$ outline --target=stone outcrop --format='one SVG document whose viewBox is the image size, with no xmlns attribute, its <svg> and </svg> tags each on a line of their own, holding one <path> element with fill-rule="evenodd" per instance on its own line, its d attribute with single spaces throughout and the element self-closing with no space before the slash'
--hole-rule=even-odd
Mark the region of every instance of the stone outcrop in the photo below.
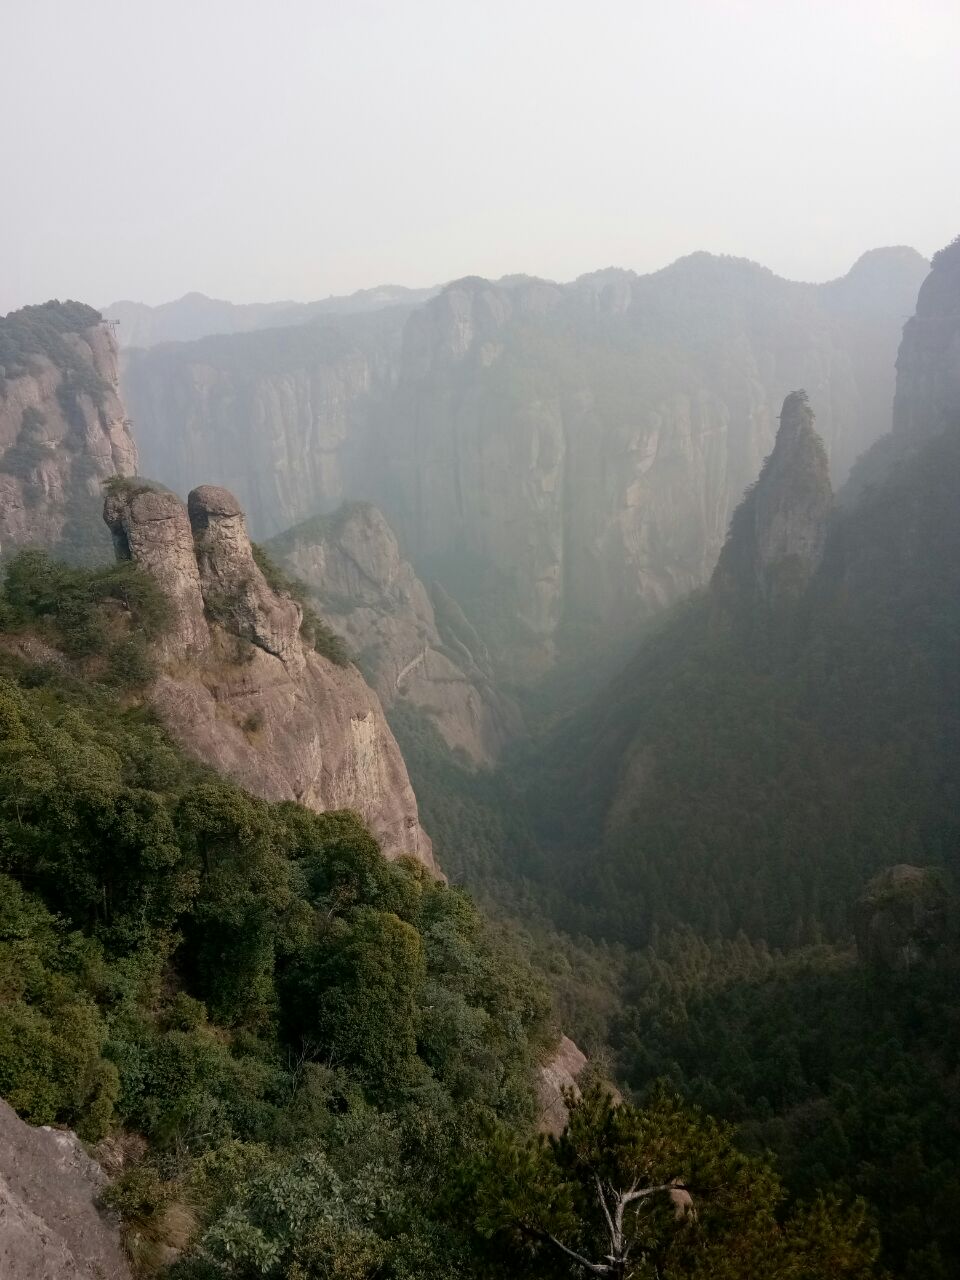
<svg viewBox="0 0 960 1280">
<path fill-rule="evenodd" d="M 733 516 L 730 532 L 713 577 L 713 593 L 721 599 L 733 597 L 746 604 L 759 600 L 775 606 L 787 600 L 798 599 L 821 563 L 834 502 L 825 449 L 813 425 L 814 417 L 804 391 L 793 392 L 784 400 L 775 447 L 765 462 L 757 481 Z"/>
<path fill-rule="evenodd" d="M 563 1131 L 568 1119 L 568 1109 L 564 1094 L 572 1090 L 576 1097 L 579 1093 L 577 1081 L 587 1064 L 587 1057 L 570 1038 L 563 1034 L 557 1048 L 548 1060 L 539 1067 L 537 1081 L 538 1125 L 541 1132 L 558 1135 Z"/>
<path fill-rule="evenodd" d="M 114 475 L 133 476 L 137 467 L 137 452 L 118 392 L 117 350 L 111 327 L 101 322 L 97 313 L 79 304 L 49 304 L 12 313 L 0 322 L 0 547 L 41 545 L 87 558 L 109 557 L 109 544 L 98 518 L 104 480 Z"/>
<path fill-rule="evenodd" d="M 365 819 L 388 857 L 411 856 L 435 870 L 430 841 L 420 826 L 416 801 L 400 751 L 387 724 L 379 701 L 353 665 L 339 665 L 312 649 L 300 634 L 301 607 L 285 593 L 272 590 L 255 562 L 242 513 L 233 495 L 220 487 L 204 486 L 190 492 L 187 511 L 176 496 L 132 485 L 110 494 L 103 510 L 121 555 L 132 557 L 157 578 L 174 603 L 174 623 L 161 649 L 162 669 L 148 696 L 167 729 L 189 752 L 267 800 L 293 800 L 319 811 L 352 807 Z"/>
<path fill-rule="evenodd" d="M 21 1120 L 7 1103 L 0 1099 L 0 1276 L 8 1280 L 130 1280 L 130 1271 L 120 1242 L 119 1223 L 98 1208 L 98 1196 L 108 1180 L 99 1165 L 87 1155 L 77 1137 L 69 1131 L 32 1127 Z"/>
<path fill-rule="evenodd" d="M 517 736 L 522 727 L 516 707 L 495 690 L 489 654 L 455 602 L 437 585 L 435 602 L 400 551 L 397 540 L 382 514 L 370 504 L 354 503 L 329 516 L 305 522 L 270 542 L 268 550 L 313 591 L 324 615 L 347 642 L 360 667 L 388 712 L 395 704 L 410 707 L 430 721 L 451 749 L 461 751 L 473 765 L 492 765 L 504 743 Z"/>
<path fill-rule="evenodd" d="M 909 249 L 869 253 L 843 279 L 820 286 L 787 282 L 751 263 L 698 253 L 648 277 L 610 269 L 563 286 L 525 278 L 458 281 L 418 307 L 329 319 L 317 324 L 131 353 L 124 377 L 148 471 L 178 489 L 199 472 L 218 477 L 240 495 L 257 537 L 268 536 L 345 500 L 367 499 L 384 512 L 421 579 L 441 582 L 481 633 L 503 678 L 530 679 L 571 649 L 596 649 L 711 577 L 733 510 L 775 442 L 778 408 L 791 388 L 804 385 L 819 408 L 819 424 L 835 479 L 842 479 L 855 456 L 890 428 L 896 346 L 927 265 Z"/>
<path fill-rule="evenodd" d="M 948 430 L 960 428 L 960 242 L 959 238 L 935 255 L 930 273 L 919 291 L 916 313 L 906 324 L 897 362 L 897 387 L 894 405 L 894 436 L 905 442 L 916 443 Z"/>
</svg>

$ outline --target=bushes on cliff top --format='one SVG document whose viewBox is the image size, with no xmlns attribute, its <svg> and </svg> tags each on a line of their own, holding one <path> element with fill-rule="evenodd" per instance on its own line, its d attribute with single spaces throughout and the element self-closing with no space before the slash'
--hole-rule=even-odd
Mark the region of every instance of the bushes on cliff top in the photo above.
<svg viewBox="0 0 960 1280">
<path fill-rule="evenodd" d="M 358 818 L 348 813 L 316 814 L 289 803 L 270 805 L 188 762 L 137 712 L 124 713 L 106 694 L 86 696 L 82 685 L 63 693 L 55 680 L 28 688 L 26 671 L 0 680 L 0 1076 L 0 1091 L 37 1123 L 66 1122 L 95 1137 L 116 1121 L 147 1136 L 159 1151 L 191 1160 L 227 1141 L 290 1143 L 319 1139 L 333 1111 L 369 1104 L 414 1114 L 422 1141 L 447 1142 L 485 1113 L 519 1122 L 532 1116 L 529 1074 L 548 1032 L 545 994 L 522 963 L 494 944 L 473 904 L 411 864 L 387 862 Z"/>
<path fill-rule="evenodd" d="M 104 658 L 107 677 L 120 686 L 141 683 L 153 675 L 148 644 L 162 634 L 170 620 L 169 601 L 154 579 L 130 561 L 94 569 L 71 567 L 54 560 L 43 550 L 22 550 L 5 567 L 0 610 L 3 625 L 8 629 L 38 625 L 72 659 Z"/>
<path fill-rule="evenodd" d="M 85 304 L 73 301 L 60 302 L 53 300 L 43 304 L 25 307 L 0 319 L 0 385 L 3 377 L 12 378 L 29 373 L 31 357 L 46 356 L 62 373 L 63 381 L 59 390 L 68 395 L 79 393 L 87 394 L 98 404 L 108 388 L 89 360 L 65 339 L 64 335 L 81 332 L 101 322 L 101 314 Z"/>
</svg>

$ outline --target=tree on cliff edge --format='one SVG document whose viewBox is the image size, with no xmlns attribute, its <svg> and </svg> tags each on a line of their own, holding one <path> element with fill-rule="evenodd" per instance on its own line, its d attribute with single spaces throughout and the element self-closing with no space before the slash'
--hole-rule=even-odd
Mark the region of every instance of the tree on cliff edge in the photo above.
<svg viewBox="0 0 960 1280">
<path fill-rule="evenodd" d="M 878 1244 L 860 1203 L 849 1209 L 824 1199 L 784 1214 L 784 1192 L 769 1162 L 737 1152 L 730 1131 L 662 1091 L 645 1108 L 616 1104 L 597 1086 L 571 1102 L 569 1125 L 560 1138 L 521 1143 L 497 1137 L 466 1177 L 473 1227 L 487 1243 L 494 1269 L 509 1264 L 511 1274 L 535 1277 L 596 1276 L 620 1280 L 707 1280 L 865 1280 L 873 1275 Z"/>
</svg>

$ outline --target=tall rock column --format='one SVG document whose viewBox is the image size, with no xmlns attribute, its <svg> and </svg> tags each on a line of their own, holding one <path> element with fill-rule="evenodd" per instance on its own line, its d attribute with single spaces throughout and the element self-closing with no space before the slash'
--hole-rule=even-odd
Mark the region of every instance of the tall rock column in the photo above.
<svg viewBox="0 0 960 1280">
<path fill-rule="evenodd" d="M 400 752 L 377 697 L 351 663 L 340 665 L 314 651 L 300 636 L 301 609 L 285 592 L 273 590 L 255 563 L 241 508 L 227 490 L 205 485 L 189 495 L 190 518 L 175 494 L 134 488 L 120 489 L 107 498 L 104 513 L 120 557 L 134 559 L 162 585 L 174 605 L 174 625 L 159 654 L 162 668 L 148 691 L 149 700 L 171 735 L 195 756 L 265 800 L 293 800 L 313 810 L 354 809 L 363 817 L 388 857 L 411 856 L 437 873 L 430 840 L 420 826 L 416 799 Z"/>
<path fill-rule="evenodd" d="M 780 416 L 780 425 L 773 451 L 765 462 L 758 480 L 734 513 L 729 533 L 713 578 L 713 592 L 718 598 L 738 597 L 744 600 L 761 600 L 774 606 L 798 597 L 816 570 L 822 558 L 833 501 L 826 451 L 813 425 L 814 416 L 803 390 L 786 396 Z"/>
</svg>

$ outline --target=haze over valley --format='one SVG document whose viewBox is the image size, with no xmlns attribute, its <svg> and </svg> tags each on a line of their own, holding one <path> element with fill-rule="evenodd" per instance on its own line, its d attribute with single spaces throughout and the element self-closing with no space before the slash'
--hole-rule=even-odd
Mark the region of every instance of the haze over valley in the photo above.
<svg viewBox="0 0 960 1280">
<path fill-rule="evenodd" d="M 68 12 L 44 0 L 10 16 L 8 170 L 23 175 L 3 207 L 0 336 L 0 1272 L 5 1280 L 560 1280 L 947 1280 L 960 1272 L 960 1017 L 960 236 L 956 235 L 957 11 L 947 4 L 644 5 L 412 6 L 113 4 Z"/>
</svg>

